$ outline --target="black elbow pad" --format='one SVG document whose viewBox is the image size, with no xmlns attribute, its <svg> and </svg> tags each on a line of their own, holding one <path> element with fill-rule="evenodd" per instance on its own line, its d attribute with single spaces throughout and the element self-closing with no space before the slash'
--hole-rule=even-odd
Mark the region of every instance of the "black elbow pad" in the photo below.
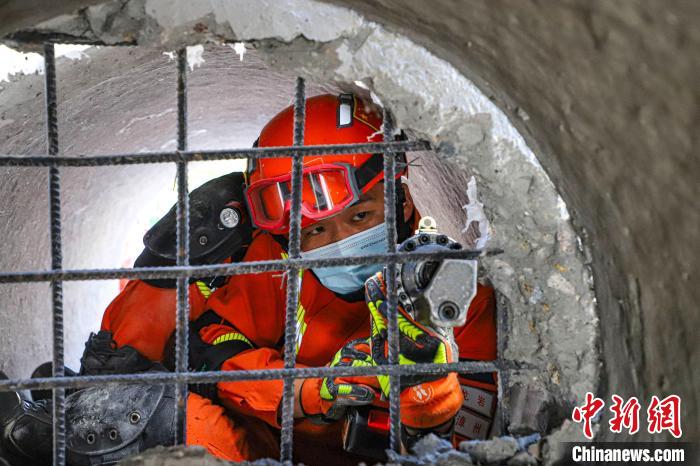
<svg viewBox="0 0 700 466">
<path fill-rule="evenodd" d="M 243 194 L 245 180 L 243 173 L 233 172 L 207 182 L 190 193 L 190 230 L 189 234 L 190 256 L 190 264 L 198 265 L 219 263 L 230 257 L 237 261 L 243 257 L 251 241 L 253 229 L 246 207 Z M 134 267 L 149 267 L 175 265 L 177 256 L 176 243 L 176 204 L 167 214 L 156 223 L 145 235 L 143 240 L 145 248 L 135 262 Z M 169 279 L 144 280 L 155 286 L 166 288 L 175 287 L 175 280 Z"/>
</svg>

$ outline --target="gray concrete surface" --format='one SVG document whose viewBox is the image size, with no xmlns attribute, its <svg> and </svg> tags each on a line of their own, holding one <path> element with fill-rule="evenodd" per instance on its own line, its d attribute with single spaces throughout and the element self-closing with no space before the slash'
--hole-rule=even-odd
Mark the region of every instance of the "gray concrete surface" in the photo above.
<svg viewBox="0 0 700 466">
<path fill-rule="evenodd" d="M 698 91 L 699 6 L 692 2 L 597 2 L 567 1 L 544 5 L 534 1 L 402 2 L 383 0 L 376 2 L 352 2 L 353 8 L 415 41 L 470 79 L 510 117 L 567 203 L 584 245 L 584 260 L 591 261 L 600 323 L 603 366 L 601 394 L 648 396 L 678 393 L 683 397 L 684 437 L 698 439 L 698 351 L 693 331 L 698 325 L 697 251 L 699 216 L 694 200 L 698 194 L 699 167 L 693 148 L 697 141 Z M 176 8 L 119 24 L 135 30 L 127 37 L 141 43 L 177 43 L 183 36 L 162 33 L 178 29 L 190 44 L 211 37 L 251 38 L 251 31 L 237 29 L 229 10 L 205 18 L 207 11 L 191 8 L 183 14 L 162 15 L 167 11 L 184 13 Z M 307 59 L 309 72 L 318 72 L 318 62 L 322 62 L 343 80 L 367 70 L 347 65 L 354 62 L 337 51 L 372 53 L 362 42 L 352 40 L 352 31 L 358 31 L 354 18 L 341 32 L 346 43 L 357 48 L 342 49 L 343 40 L 314 46 L 312 53 L 300 38 L 284 48 L 278 42 L 261 44 L 285 53 L 295 50 Z M 479 142 L 472 132 L 457 135 L 452 127 L 443 134 L 401 111 L 401 102 L 407 103 L 404 84 L 368 71 L 372 87 L 393 107 L 400 119 L 416 124 L 416 134 L 432 136 L 444 155 L 464 152 L 445 143 L 453 140 Z M 329 12 L 317 10 L 317 16 L 302 17 L 298 28 L 287 28 L 277 37 L 289 41 L 298 36 L 329 42 L 326 20 L 312 32 L 303 23 L 317 21 Z M 581 334 L 576 325 L 563 326 L 552 335 L 538 336 L 545 346 L 563 331 L 574 337 Z M 557 278 L 536 276 L 550 289 L 570 289 Z M 532 296 L 536 289 L 525 276 L 519 288 Z M 586 280 L 583 270 L 571 283 L 585 291 Z M 496 183 L 482 183 L 493 200 L 497 198 Z M 439 101 L 421 101 L 418 106 L 442 110 Z M 29 24 L 51 17 L 34 10 Z M 559 378 L 556 364 L 549 370 L 550 384 Z M 189 20 L 201 13 L 205 30 Z M 528 232 L 547 230 L 555 225 L 526 227 Z M 377 37 L 376 29 L 368 32 L 370 46 Z M 541 316 L 533 321 L 535 329 L 548 319 Z M 583 380 L 578 392 L 597 380 Z M 37 212 L 45 202 L 34 196 Z M 423 82 L 439 89 L 444 82 Z M 299 54 L 291 66 L 298 67 L 302 60 Z M 500 269 L 494 260 L 490 270 L 495 273 Z M 42 263 L 41 255 L 26 260 Z M 370 63 L 372 57 L 365 54 L 363 63 Z M 460 166 L 458 155 L 450 163 Z"/>
</svg>

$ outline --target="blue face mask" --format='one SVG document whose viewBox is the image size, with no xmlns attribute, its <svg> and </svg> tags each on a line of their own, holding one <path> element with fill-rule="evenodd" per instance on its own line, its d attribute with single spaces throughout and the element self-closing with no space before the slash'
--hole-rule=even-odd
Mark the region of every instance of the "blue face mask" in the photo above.
<svg viewBox="0 0 700 466">
<path fill-rule="evenodd" d="M 387 247 L 386 234 L 383 223 L 376 226 L 334 243 L 302 253 L 301 257 L 305 259 L 322 259 L 386 253 Z M 352 265 L 311 269 L 325 287 L 339 294 L 345 295 L 360 290 L 368 278 L 382 270 L 384 264 L 366 264 L 362 265 Z"/>
</svg>

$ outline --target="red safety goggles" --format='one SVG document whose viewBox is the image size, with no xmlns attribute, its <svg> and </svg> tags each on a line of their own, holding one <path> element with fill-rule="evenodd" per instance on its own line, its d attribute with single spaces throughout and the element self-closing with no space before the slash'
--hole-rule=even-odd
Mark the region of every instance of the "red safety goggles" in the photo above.
<svg viewBox="0 0 700 466">
<path fill-rule="evenodd" d="M 303 171 L 301 212 L 303 217 L 315 221 L 334 215 L 359 199 L 361 191 L 357 184 L 354 166 L 343 163 L 329 163 L 305 167 Z M 275 232 L 284 232 L 287 228 L 288 220 L 291 203 L 291 172 L 280 176 L 255 182 L 245 189 L 245 197 L 254 224 L 259 228 Z"/>
</svg>

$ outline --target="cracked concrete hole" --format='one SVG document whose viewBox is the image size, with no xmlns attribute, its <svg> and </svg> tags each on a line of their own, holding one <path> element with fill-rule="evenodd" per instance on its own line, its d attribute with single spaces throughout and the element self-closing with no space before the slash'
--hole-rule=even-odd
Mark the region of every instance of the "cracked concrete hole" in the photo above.
<svg viewBox="0 0 700 466">
<path fill-rule="evenodd" d="M 499 337 L 500 357 L 532 366 L 503 376 L 503 406 L 510 433 L 549 432 L 559 427 L 574 401 L 595 390 L 599 379 L 598 326 L 588 250 L 573 230 L 566 206 L 532 150 L 500 109 L 458 71 L 420 46 L 348 10 L 308 1 L 285 1 L 283 7 L 298 14 L 284 16 L 281 4 L 269 4 L 274 21 L 263 19 L 253 2 L 238 2 L 235 11 L 210 2 L 170 2 L 150 0 L 104 3 L 39 24 L 35 29 L 108 44 L 131 42 L 139 47 L 90 47 L 79 60 L 60 59 L 58 63 L 60 152 L 67 155 L 142 152 L 173 150 L 176 135 L 175 64 L 169 51 L 186 44 L 205 43 L 204 47 L 190 47 L 189 104 L 189 144 L 191 149 L 249 148 L 267 119 L 292 102 L 295 76 L 308 78 L 307 96 L 344 91 L 364 92 L 393 111 L 397 125 L 411 137 L 430 140 L 435 152 L 408 154 L 414 162 L 409 181 L 420 212 L 435 217 L 442 231 L 466 243 L 466 212 L 475 200 L 466 194 L 472 179 L 491 225 L 489 247 L 502 249 L 504 253 L 482 259 L 482 278 L 492 283 L 499 293 L 499 310 L 507 331 Z M 174 164 L 62 169 L 65 268 L 128 267 L 139 252 L 142 233 L 174 202 Z M 46 169 L 0 168 L 0 232 L 5 239 L 0 245 L 0 270 L 15 271 L 49 268 Z M 51 356 L 50 302 L 47 284 L 6 285 L 0 299 L 0 367 L 13 377 L 28 376 L 31 369 Z M 37 154 L 45 152 L 42 76 L 15 77 L 0 90 L 0 153 Z M 118 290 L 118 282 L 69 282 L 65 283 L 66 363 L 75 369 L 88 333 L 96 329 L 103 310 Z M 192 163 L 192 172 L 202 180 L 239 168 L 235 163 Z M 247 41 L 245 54 L 233 42 Z M 21 329 L 32 327 L 29 337 Z"/>
</svg>

